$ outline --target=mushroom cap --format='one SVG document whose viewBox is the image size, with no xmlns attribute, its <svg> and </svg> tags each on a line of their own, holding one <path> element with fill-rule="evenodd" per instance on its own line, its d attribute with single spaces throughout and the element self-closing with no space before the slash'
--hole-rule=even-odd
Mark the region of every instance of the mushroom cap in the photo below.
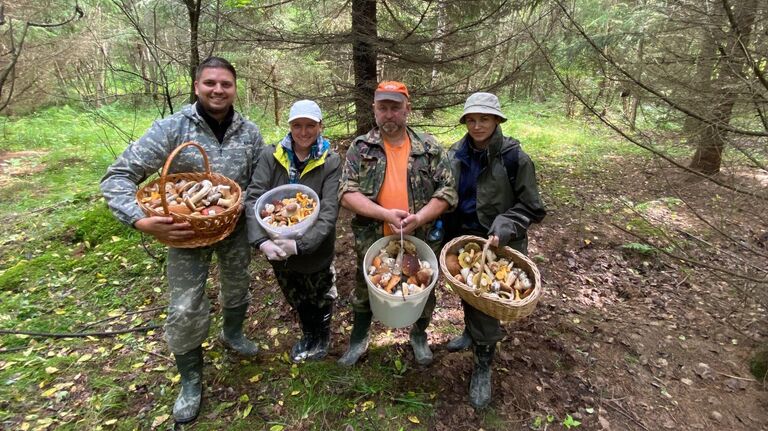
<svg viewBox="0 0 768 431">
<path fill-rule="evenodd" d="M 446 268 L 450 274 L 454 276 L 460 272 L 461 266 L 459 262 L 459 258 L 457 254 L 450 253 L 446 255 L 445 264 Z"/>
<path fill-rule="evenodd" d="M 420 269 L 420 265 L 419 260 L 415 255 L 409 254 L 404 254 L 401 266 L 403 273 L 407 276 L 415 275 Z"/>
</svg>

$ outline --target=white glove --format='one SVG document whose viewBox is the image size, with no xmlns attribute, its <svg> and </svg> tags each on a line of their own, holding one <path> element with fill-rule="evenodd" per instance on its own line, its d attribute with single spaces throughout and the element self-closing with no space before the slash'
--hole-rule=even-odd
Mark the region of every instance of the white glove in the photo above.
<svg viewBox="0 0 768 431">
<path fill-rule="evenodd" d="M 297 255 L 297 245 L 295 240 L 289 239 L 278 239 L 273 242 L 277 245 L 286 253 L 286 257 Z"/>
<path fill-rule="evenodd" d="M 264 253 L 268 260 L 278 261 L 285 260 L 287 257 L 286 253 L 281 247 L 270 240 L 268 240 L 260 244 L 259 249 Z"/>
</svg>

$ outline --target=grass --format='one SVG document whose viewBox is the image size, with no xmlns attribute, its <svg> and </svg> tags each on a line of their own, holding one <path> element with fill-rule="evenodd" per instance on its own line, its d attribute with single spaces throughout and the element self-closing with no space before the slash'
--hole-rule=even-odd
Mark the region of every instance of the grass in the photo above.
<svg viewBox="0 0 768 431">
<path fill-rule="evenodd" d="M 98 193 L 98 182 L 112 160 L 127 144 L 126 136 L 138 136 L 152 123 L 154 113 L 109 107 L 91 113 L 61 106 L 0 124 L 0 152 L 35 151 L 7 162 L 18 174 L 1 176 L 0 196 L 7 204 L 0 208 L 2 244 L 0 251 L 0 328 L 47 332 L 107 331 L 162 323 L 165 316 L 164 248 L 150 240 L 144 246 L 140 234 L 116 222 Z M 336 429 L 429 430 L 443 381 L 424 375 L 393 348 L 372 346 L 366 365 L 351 370 L 341 369 L 332 361 L 294 365 L 287 360 L 286 352 L 297 336 L 285 321 L 276 320 L 274 309 L 284 301 L 278 289 L 257 292 L 259 307 L 251 319 L 261 327 L 273 325 L 275 330 L 257 334 L 264 352 L 255 362 L 233 358 L 216 343 L 206 344 L 205 404 L 195 430 L 242 429 Z M 178 392 L 178 377 L 159 330 L 99 338 L 41 338 L 0 334 L 0 421 L 2 428 L 79 430 L 84 429 L 127 430 L 169 427 L 170 408 Z M 576 198 L 575 187 L 564 180 L 571 175 L 597 175 L 608 157 L 633 157 L 636 151 L 576 122 L 566 121 L 543 106 L 510 106 L 504 132 L 520 139 L 539 167 L 544 195 L 559 205 Z M 462 136 L 463 129 L 431 129 L 446 146 Z M 489 412 L 486 416 L 486 429 L 504 429 L 504 418 Z M 274 143 L 283 136 L 284 130 L 262 125 L 267 143 Z M 458 110 L 437 113 L 436 122 L 451 124 Z M 210 335 L 213 340 L 220 325 L 220 316 L 216 312 Z M 123 135 L 104 125 L 104 117 L 125 131 Z M 253 263 L 253 273 L 263 270 L 265 263 L 259 259 Z M 339 137 L 345 128 L 326 132 Z M 451 334 L 452 328 L 435 328 Z"/>
</svg>

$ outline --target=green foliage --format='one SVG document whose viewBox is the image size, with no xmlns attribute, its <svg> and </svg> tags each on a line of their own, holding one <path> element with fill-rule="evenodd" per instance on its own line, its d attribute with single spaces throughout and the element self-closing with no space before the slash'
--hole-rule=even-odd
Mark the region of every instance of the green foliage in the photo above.
<svg viewBox="0 0 768 431">
<path fill-rule="evenodd" d="M 566 428 L 569 429 L 577 427 L 581 426 L 581 422 L 576 420 L 569 414 L 568 414 L 561 424 Z"/>
<path fill-rule="evenodd" d="M 655 254 L 657 250 L 653 246 L 643 243 L 634 242 L 630 242 L 622 245 L 621 247 L 626 250 L 640 254 L 649 256 Z"/>
</svg>

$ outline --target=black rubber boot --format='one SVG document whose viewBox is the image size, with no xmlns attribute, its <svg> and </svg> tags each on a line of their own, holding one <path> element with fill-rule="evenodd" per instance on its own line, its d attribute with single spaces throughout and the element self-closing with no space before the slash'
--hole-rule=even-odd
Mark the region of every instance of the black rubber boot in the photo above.
<svg viewBox="0 0 768 431">
<path fill-rule="evenodd" d="M 333 311 L 333 304 L 331 303 L 317 310 L 319 321 L 317 324 L 315 332 L 314 342 L 307 357 L 308 360 L 319 360 L 324 358 L 327 356 L 330 343 L 331 324 Z"/>
<path fill-rule="evenodd" d="M 418 364 L 424 366 L 431 364 L 433 359 L 433 355 L 429 347 L 426 331 L 422 331 L 417 326 L 413 326 L 410 332 L 410 341 L 414 354 L 415 359 Z"/>
<path fill-rule="evenodd" d="M 234 308 L 223 308 L 223 329 L 219 336 L 220 341 L 227 347 L 233 350 L 237 353 L 243 356 L 255 356 L 258 352 L 258 346 L 253 342 L 247 339 L 243 333 L 243 323 L 245 319 L 248 306 L 247 303 Z"/>
<path fill-rule="evenodd" d="M 173 416 L 176 423 L 182 424 L 191 422 L 195 420 L 199 413 L 201 403 L 202 393 L 203 347 L 197 347 L 191 351 L 180 355 L 174 355 L 177 368 L 181 377 L 181 390 L 175 402 L 173 409 Z"/>
<path fill-rule="evenodd" d="M 495 344 L 490 345 L 474 345 L 474 367 L 470 382 L 469 399 L 471 405 L 476 409 L 480 409 L 484 408 L 490 403 L 492 394 L 491 385 L 491 365 L 495 351 Z"/>
<path fill-rule="evenodd" d="M 472 345 L 472 341 L 470 336 L 466 328 L 465 328 L 460 336 L 454 338 L 447 343 L 446 347 L 449 352 L 455 352 L 464 350 L 469 349 Z"/>
<path fill-rule="evenodd" d="M 343 366 L 353 366 L 367 350 L 369 342 L 368 332 L 372 318 L 372 312 L 354 312 L 353 329 L 350 338 L 350 344 L 348 349 L 337 362 Z"/>
<path fill-rule="evenodd" d="M 311 349 L 316 344 L 315 325 L 317 325 L 316 318 L 316 311 L 313 306 L 299 305 L 297 309 L 302 330 L 302 336 L 300 340 L 293 345 L 290 354 L 291 362 L 298 363 L 307 359 Z"/>
</svg>

